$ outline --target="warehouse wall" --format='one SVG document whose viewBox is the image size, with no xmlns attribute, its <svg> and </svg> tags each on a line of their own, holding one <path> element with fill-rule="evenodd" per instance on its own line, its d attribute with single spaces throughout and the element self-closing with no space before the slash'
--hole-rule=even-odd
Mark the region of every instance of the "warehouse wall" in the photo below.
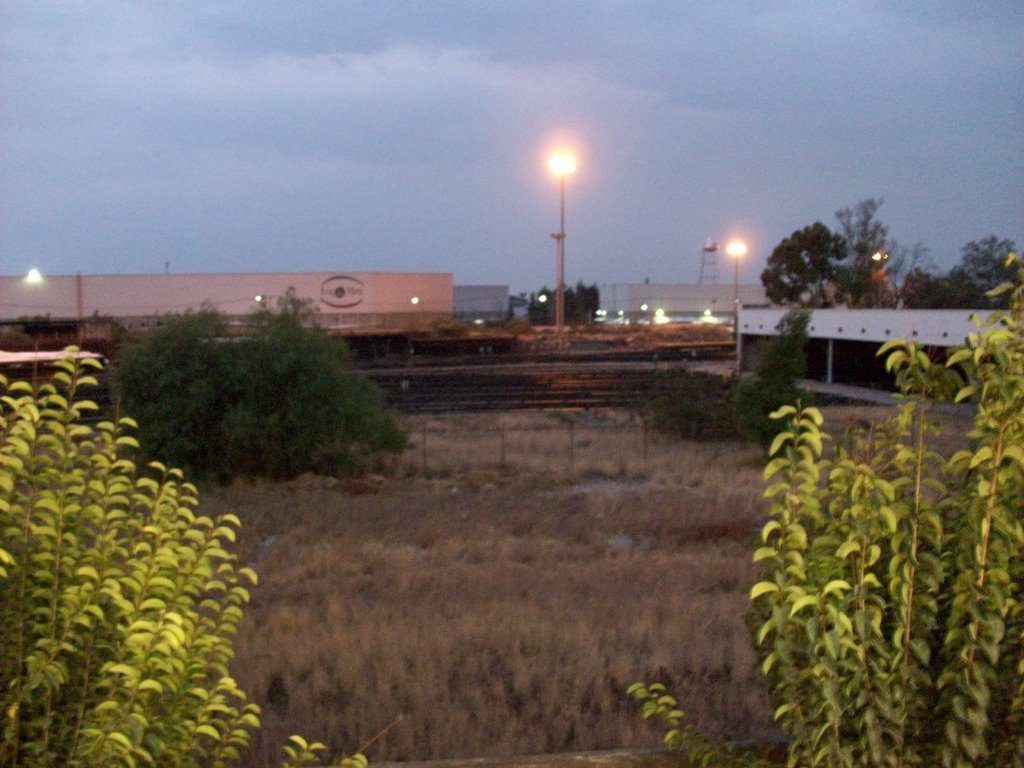
<svg viewBox="0 0 1024 768">
<path fill-rule="evenodd" d="M 396 323 L 453 316 L 452 274 L 448 273 L 339 272 L 274 272 L 264 273 L 157 274 L 153 275 L 77 275 L 47 276 L 39 283 L 30 283 L 21 277 L 0 277 L 0 319 L 9 320 L 25 317 L 86 318 L 94 316 L 113 317 L 138 326 L 161 316 L 210 306 L 230 316 L 244 316 L 263 306 L 270 308 L 292 287 L 300 298 L 311 299 L 326 326 L 367 325 L 394 327 Z"/>
</svg>

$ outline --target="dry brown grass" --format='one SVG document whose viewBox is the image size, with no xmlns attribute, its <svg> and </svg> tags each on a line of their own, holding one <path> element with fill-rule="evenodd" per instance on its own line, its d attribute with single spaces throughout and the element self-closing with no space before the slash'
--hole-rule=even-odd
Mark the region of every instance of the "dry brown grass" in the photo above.
<svg viewBox="0 0 1024 768">
<path fill-rule="evenodd" d="M 237 645 L 236 673 L 242 685 L 265 709 L 253 765 L 276 765 L 279 744 L 293 731 L 321 739 L 337 751 L 350 751 L 398 716 L 404 719 L 370 750 L 372 760 L 507 755 L 658 744 L 658 730 L 639 718 L 623 692 L 633 680 L 664 680 L 699 727 L 729 738 L 757 738 L 772 733 L 769 707 L 743 618 L 754 570 L 749 558 L 757 524 L 763 513 L 760 454 L 748 446 L 675 444 L 649 438 L 645 460 L 642 430 L 627 417 L 607 415 L 591 429 L 576 425 L 570 470 L 565 418 L 518 414 L 426 420 L 428 471 L 423 473 L 422 421 L 410 424 L 414 443 L 401 461 L 392 464 L 378 494 L 351 495 L 338 486 L 313 480 L 281 485 L 243 485 L 209 491 L 203 504 L 212 512 L 232 511 L 242 516 L 241 554 L 261 575 Z"/>
</svg>

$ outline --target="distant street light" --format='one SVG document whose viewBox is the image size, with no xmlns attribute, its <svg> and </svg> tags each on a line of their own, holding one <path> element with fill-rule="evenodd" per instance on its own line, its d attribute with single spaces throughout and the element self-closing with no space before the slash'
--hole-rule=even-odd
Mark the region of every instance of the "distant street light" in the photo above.
<svg viewBox="0 0 1024 768">
<path fill-rule="evenodd" d="M 32 267 L 27 274 L 25 279 L 28 283 L 32 284 L 36 284 L 41 283 L 43 279 L 42 275 L 38 269 Z"/>
<path fill-rule="evenodd" d="M 738 337 L 739 295 L 738 287 L 739 285 L 739 265 L 741 258 L 747 254 L 747 245 L 741 241 L 735 240 L 729 243 L 726 247 L 726 252 L 734 261 L 734 283 L 733 287 L 734 323 L 735 331 Z"/>
<path fill-rule="evenodd" d="M 576 162 L 574 156 L 565 152 L 556 152 L 549 157 L 548 164 L 550 171 L 559 178 L 560 194 L 560 227 L 557 233 L 552 234 L 552 238 L 556 240 L 556 289 L 555 312 L 556 338 L 561 342 L 565 320 L 564 313 L 564 269 L 565 247 L 565 199 L 566 177 L 576 171 Z"/>
</svg>

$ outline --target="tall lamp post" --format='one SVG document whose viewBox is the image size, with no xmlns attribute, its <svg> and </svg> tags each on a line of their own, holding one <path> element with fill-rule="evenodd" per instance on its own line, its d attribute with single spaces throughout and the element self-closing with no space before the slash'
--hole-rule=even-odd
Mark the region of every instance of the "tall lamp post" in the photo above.
<svg viewBox="0 0 1024 768">
<path fill-rule="evenodd" d="M 738 290 L 739 282 L 739 265 L 741 258 L 747 254 L 747 245 L 741 241 L 735 240 L 728 243 L 726 247 L 726 252 L 734 261 L 733 303 L 734 313 L 734 332 L 738 339 L 739 294 Z"/>
<path fill-rule="evenodd" d="M 556 337 L 561 344 L 565 320 L 564 313 L 564 268 L 565 246 L 565 199 L 566 177 L 576 171 L 576 162 L 574 156 L 565 152 L 556 152 L 549 157 L 548 162 L 549 169 L 559 179 L 560 191 L 560 224 L 559 231 L 551 235 L 556 242 L 556 281 L 555 314 Z"/>
</svg>

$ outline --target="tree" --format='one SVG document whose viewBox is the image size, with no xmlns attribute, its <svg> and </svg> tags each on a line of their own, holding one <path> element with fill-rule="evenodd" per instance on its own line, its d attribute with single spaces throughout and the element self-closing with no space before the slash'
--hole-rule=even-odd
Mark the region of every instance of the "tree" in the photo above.
<svg viewBox="0 0 1024 768">
<path fill-rule="evenodd" d="M 197 489 L 176 469 L 157 462 L 140 466 L 131 418 L 82 423 L 97 405 L 78 397 L 80 388 L 96 386 L 94 359 L 56 362 L 51 380 L 37 386 L 0 377 L 0 715 L 0 767 L 33 766 L 216 768 L 237 764 L 259 723 L 259 711 L 231 677 L 232 643 L 257 576 L 230 551 L 240 522 L 233 514 L 212 519 L 199 513 Z M 323 746 L 293 735 L 285 747 L 285 767 L 312 763 Z M 359 754 L 338 763 L 345 768 L 365 768 L 366 759 Z"/>
<path fill-rule="evenodd" d="M 836 214 L 847 255 L 842 267 L 838 272 L 838 299 L 853 307 L 883 306 L 893 302 L 885 270 L 885 262 L 888 257 L 886 246 L 889 228 L 875 217 L 883 202 L 881 199 L 868 198 L 859 202 L 853 207 L 841 208 Z"/>
<path fill-rule="evenodd" d="M 911 274 L 926 271 L 924 266 L 929 250 L 919 241 L 912 246 L 907 247 L 895 240 L 891 240 L 885 261 L 885 273 L 890 289 L 888 298 L 892 307 L 905 307 L 909 279 Z"/>
<path fill-rule="evenodd" d="M 248 340 L 231 345 L 243 376 L 237 401 L 222 415 L 224 439 L 222 464 L 227 471 L 243 475 L 287 479 L 308 471 L 331 475 L 352 473 L 357 470 L 359 451 L 401 450 L 406 441 L 392 414 L 384 409 L 380 392 L 372 382 L 352 374 L 345 346 L 308 322 L 313 318 L 304 304 L 282 302 L 277 312 L 261 312 L 254 317 L 254 333 Z"/>
<path fill-rule="evenodd" d="M 0 417 L 3 463 L 0 484 L 0 708 L 4 717 L 0 765 L 165 766 L 223 765 L 247 746 L 250 730 L 258 725 L 257 708 L 248 702 L 227 669 L 234 634 L 255 575 L 226 550 L 239 521 L 230 515 L 215 521 L 196 514 L 197 493 L 178 472 L 157 464 L 146 470 L 134 464 L 130 419 L 87 427 L 78 421 L 93 405 L 75 398 L 79 387 L 93 382 L 87 361 L 59 363 L 53 381 L 34 391 L 27 383 L 0 381 L 5 396 Z"/>
<path fill-rule="evenodd" d="M 582 281 L 578 281 L 575 287 L 568 287 L 565 292 L 565 314 L 566 322 L 570 324 L 585 324 L 593 322 L 596 312 L 600 306 L 599 290 L 596 284 L 589 286 L 584 285 Z"/>
<path fill-rule="evenodd" d="M 789 405 L 774 414 L 790 424 L 774 441 L 774 457 L 765 472 L 772 509 L 755 556 L 765 574 L 750 592 L 758 622 L 756 637 L 777 708 L 776 717 L 789 737 L 789 764 L 832 767 L 910 765 L 1021 766 L 1024 761 L 1024 517 L 1020 501 L 1024 494 L 1024 272 L 1019 271 L 1010 311 L 989 318 L 945 363 L 934 363 L 914 341 L 891 341 L 881 348 L 905 401 L 888 420 L 865 429 L 853 428 L 838 443 L 833 458 L 825 458 L 821 412 Z M 973 401 L 976 415 L 964 449 L 943 456 L 932 441 L 940 426 L 929 417 L 932 400 Z"/>
<path fill-rule="evenodd" d="M 198 479 L 225 479 L 238 475 L 285 479 L 307 471 L 335 474 L 355 472 L 361 451 L 401 450 L 405 439 L 392 414 L 384 410 L 380 391 L 370 382 L 351 373 L 346 347 L 319 329 L 308 306 L 290 294 L 279 303 L 277 312 L 259 311 L 251 319 L 251 335 L 228 339 L 226 323 L 216 312 L 188 314 L 168 319 L 160 329 L 146 334 L 124 348 L 120 356 L 116 383 L 123 412 L 140 419 L 139 441 L 146 455 L 163 457 Z"/>
<path fill-rule="evenodd" d="M 1016 248 L 1013 241 L 989 236 L 979 241 L 971 241 L 961 248 L 961 262 L 946 274 L 934 274 L 918 267 L 909 272 L 900 289 L 901 304 L 907 308 L 986 309 L 1006 307 L 1006 293 L 990 297 L 987 292 L 1012 278 L 1012 269 L 1006 265 L 1006 256 Z"/>
<path fill-rule="evenodd" d="M 149 455 L 184 470 L 195 479 L 214 477 L 224 466 L 224 447 L 226 440 L 224 418 L 241 396 L 244 374 L 239 370 L 236 350 L 223 341 L 229 333 L 224 316 L 213 310 L 205 309 L 167 318 L 162 325 L 127 343 L 119 356 L 113 383 L 122 411 L 140 420 L 139 438 Z"/>
<path fill-rule="evenodd" d="M 554 292 L 544 286 L 539 292 L 530 294 L 527 309 L 527 318 L 533 325 L 549 325 L 554 323 L 554 307 L 555 299 Z"/>
<path fill-rule="evenodd" d="M 596 311 L 600 307 L 599 290 L 596 285 L 586 286 L 579 280 L 575 287 L 566 287 L 564 291 L 564 316 L 566 324 L 585 324 L 593 321 Z M 527 305 L 527 317 L 534 325 L 549 325 L 554 323 L 555 307 L 555 291 L 544 286 L 539 292 L 530 294 Z"/>
<path fill-rule="evenodd" d="M 908 273 L 903 283 L 901 291 L 903 307 L 909 309 L 966 309 L 977 308 L 984 295 L 971 283 L 953 274 L 934 274 L 919 267 Z"/>
<path fill-rule="evenodd" d="M 797 382 L 806 372 L 805 350 L 810 312 L 806 310 L 790 310 L 779 323 L 777 335 L 771 338 L 756 365 L 754 375 L 741 381 L 734 390 L 734 402 L 737 422 L 741 431 L 750 439 L 759 443 L 767 449 L 781 428 L 780 424 L 770 418 L 770 414 L 782 405 L 801 399 L 808 401 L 811 394 L 798 387 Z"/>
<path fill-rule="evenodd" d="M 761 572 L 750 593 L 755 641 L 776 707 L 775 716 L 787 737 L 788 765 L 835 768 L 941 765 L 956 768 L 979 766 L 1024 766 L 1024 472 L 1024 268 L 1017 267 L 1014 283 L 999 287 L 1009 295 L 1009 309 L 975 321 L 980 329 L 941 364 L 914 341 L 894 339 L 880 349 L 903 397 L 888 419 L 872 424 L 854 425 L 830 448 L 821 411 L 797 405 L 784 405 L 772 417 L 786 424 L 773 441 L 764 475 L 771 508 L 753 556 Z M 692 763 L 732 766 L 758 764 L 694 732 L 662 684 L 630 686 L 645 717 L 660 717 L 669 727 L 665 742 L 689 752 Z M 972 402 L 974 419 L 966 434 L 940 435 L 941 425 L 931 418 L 934 401 Z"/>
<path fill-rule="evenodd" d="M 970 241 L 961 248 L 961 263 L 951 271 L 950 275 L 953 280 L 966 284 L 973 295 L 971 307 L 976 308 L 1006 307 L 1006 294 L 993 297 L 986 296 L 987 292 L 1013 278 L 1012 268 L 1006 265 L 1007 256 L 1016 249 L 1013 241 L 991 235 L 979 241 Z"/>
<path fill-rule="evenodd" d="M 793 233 L 778 244 L 769 257 L 767 267 L 760 275 L 768 297 L 773 303 L 809 307 L 822 307 L 830 305 L 839 262 L 846 257 L 844 240 L 819 221 Z"/>
</svg>

